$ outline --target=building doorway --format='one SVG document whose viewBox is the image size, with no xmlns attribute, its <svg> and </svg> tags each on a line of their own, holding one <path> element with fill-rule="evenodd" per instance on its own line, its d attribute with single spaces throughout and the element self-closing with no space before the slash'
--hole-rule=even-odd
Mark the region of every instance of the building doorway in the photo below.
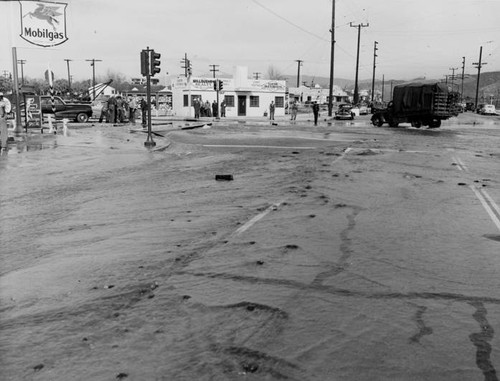
<svg viewBox="0 0 500 381">
<path fill-rule="evenodd" d="M 246 98 L 248 98 L 244 95 L 238 95 L 238 108 L 237 113 L 238 111 L 238 116 L 246 116 Z"/>
</svg>

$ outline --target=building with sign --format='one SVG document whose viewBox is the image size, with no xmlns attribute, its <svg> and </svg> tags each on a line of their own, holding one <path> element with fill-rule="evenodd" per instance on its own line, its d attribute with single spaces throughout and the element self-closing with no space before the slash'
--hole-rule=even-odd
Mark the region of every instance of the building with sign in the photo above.
<svg viewBox="0 0 500 381">
<path fill-rule="evenodd" d="M 239 66 L 235 70 L 233 77 L 221 79 L 224 88 L 219 92 L 219 102 L 225 101 L 226 107 L 226 117 L 262 117 L 269 114 L 269 106 L 273 101 L 275 105 L 275 116 L 284 116 L 287 103 L 286 94 L 286 81 L 274 80 L 257 80 L 248 78 L 248 68 Z M 175 116 L 194 117 L 193 103 L 197 99 L 204 103 L 208 101 L 211 105 L 217 98 L 217 93 L 214 88 L 215 78 L 182 77 L 177 78 L 172 84 L 173 112 Z"/>
<path fill-rule="evenodd" d="M 310 103 L 317 102 L 321 104 L 327 104 L 329 100 L 329 88 L 323 88 L 317 84 L 314 86 L 303 86 L 291 88 L 289 89 L 290 93 L 290 99 L 297 101 L 301 103 Z M 333 100 L 331 101 L 335 104 L 348 102 L 349 98 L 348 94 L 338 86 L 334 84 L 332 92 Z"/>
</svg>

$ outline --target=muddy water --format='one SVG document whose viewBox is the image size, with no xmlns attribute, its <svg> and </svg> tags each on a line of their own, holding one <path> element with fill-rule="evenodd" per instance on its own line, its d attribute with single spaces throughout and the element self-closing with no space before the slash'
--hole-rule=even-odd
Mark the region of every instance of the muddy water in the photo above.
<svg viewBox="0 0 500 381">
<path fill-rule="evenodd" d="M 0 278 L 1 326 L 0 357 L 2 379 L 9 380 L 236 380 L 496 380 L 499 364 L 500 294 L 498 241 L 483 237 L 496 232 L 472 192 L 456 185 L 488 172 L 497 159 L 493 156 L 477 157 L 455 133 L 426 134 L 396 133 L 384 129 L 347 131 L 337 140 L 332 132 L 295 132 L 291 141 L 282 141 L 283 130 L 262 135 L 242 130 L 240 135 L 214 130 L 170 134 L 168 149 L 148 153 L 143 147 L 145 135 L 129 134 L 121 128 L 88 128 L 64 136 L 36 138 L 29 146 L 21 143 L 0 159 L 1 229 Z M 459 155 L 471 170 L 463 175 L 452 165 L 456 152 L 441 149 L 459 149 Z M 250 143 L 254 149 L 202 147 L 207 143 Z M 260 146 L 279 142 L 294 148 L 265 149 Z M 215 174 L 233 174 L 234 181 L 215 181 Z M 489 193 L 499 201 L 495 185 Z M 494 145 L 482 149 L 494 154 Z M 168 140 L 157 138 L 158 147 Z"/>
</svg>

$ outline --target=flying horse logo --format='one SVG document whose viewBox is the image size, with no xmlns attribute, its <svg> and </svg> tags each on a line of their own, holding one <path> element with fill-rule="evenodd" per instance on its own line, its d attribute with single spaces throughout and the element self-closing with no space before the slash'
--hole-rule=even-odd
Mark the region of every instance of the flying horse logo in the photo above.
<svg viewBox="0 0 500 381">
<path fill-rule="evenodd" d="M 47 21 L 52 27 L 55 32 L 56 30 L 56 24 L 60 24 L 56 17 L 63 15 L 63 13 L 56 12 L 60 9 L 60 6 L 49 6 L 42 3 L 37 3 L 38 7 L 32 12 L 27 13 L 22 17 L 24 18 L 28 16 L 31 18 L 35 17 L 36 18 Z"/>
<path fill-rule="evenodd" d="M 32 44 L 48 47 L 61 44 L 67 40 L 66 31 L 65 13 L 67 4 L 63 3 L 48 2 L 40 1 L 36 2 L 32 1 L 20 0 L 21 8 L 21 37 Z"/>
</svg>

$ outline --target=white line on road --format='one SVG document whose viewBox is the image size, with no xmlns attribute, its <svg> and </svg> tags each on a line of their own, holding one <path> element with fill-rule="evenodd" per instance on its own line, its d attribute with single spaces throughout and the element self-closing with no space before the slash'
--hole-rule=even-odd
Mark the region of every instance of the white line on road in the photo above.
<svg viewBox="0 0 500 381">
<path fill-rule="evenodd" d="M 315 147 L 300 147 L 282 146 L 278 146 L 258 145 L 202 145 L 203 147 L 224 148 L 260 148 L 281 149 L 294 149 L 313 150 L 317 148 Z"/>
<path fill-rule="evenodd" d="M 285 200 L 282 200 L 270 206 L 262 212 L 251 219 L 243 225 L 236 230 L 231 236 L 237 236 L 241 234 L 247 230 L 251 227 L 257 222 L 263 218 L 272 211 L 276 210 Z M 331 163 L 334 163 L 340 160 L 346 156 L 353 148 L 349 147 L 339 156 Z M 280 148 L 293 148 L 291 147 L 277 147 Z M 264 146 L 265 148 L 270 147 L 268 146 Z M 226 147 L 225 145 L 221 147 Z M 242 146 L 245 147 L 247 146 Z"/>
<path fill-rule="evenodd" d="M 262 212 L 251 219 L 242 226 L 235 231 L 234 235 L 238 235 L 249 229 L 253 225 L 272 211 L 277 209 L 284 201 L 284 200 L 281 201 L 272 205 Z"/>
<path fill-rule="evenodd" d="M 469 187 L 474 193 L 476 197 L 481 203 L 483 207 L 486 211 L 495 225 L 500 231 L 500 208 L 491 197 L 486 190 L 477 187 L 473 185 L 469 185 Z M 458 170 L 468 172 L 467 166 L 463 163 L 461 159 L 455 156 L 451 158 L 458 163 L 456 166 Z"/>
<path fill-rule="evenodd" d="M 492 204 L 493 207 L 498 210 L 498 207 L 487 193 L 487 192 L 481 189 L 481 190 L 476 189 L 476 187 L 472 185 L 469 186 L 479 200 L 490 217 L 499 230 L 500 232 L 500 221 L 494 210 L 492 208 L 488 202 L 488 200 L 491 200 Z M 489 198 L 488 199 L 487 201 L 485 197 Z M 484 197 L 483 195 L 484 192 Z"/>
</svg>

